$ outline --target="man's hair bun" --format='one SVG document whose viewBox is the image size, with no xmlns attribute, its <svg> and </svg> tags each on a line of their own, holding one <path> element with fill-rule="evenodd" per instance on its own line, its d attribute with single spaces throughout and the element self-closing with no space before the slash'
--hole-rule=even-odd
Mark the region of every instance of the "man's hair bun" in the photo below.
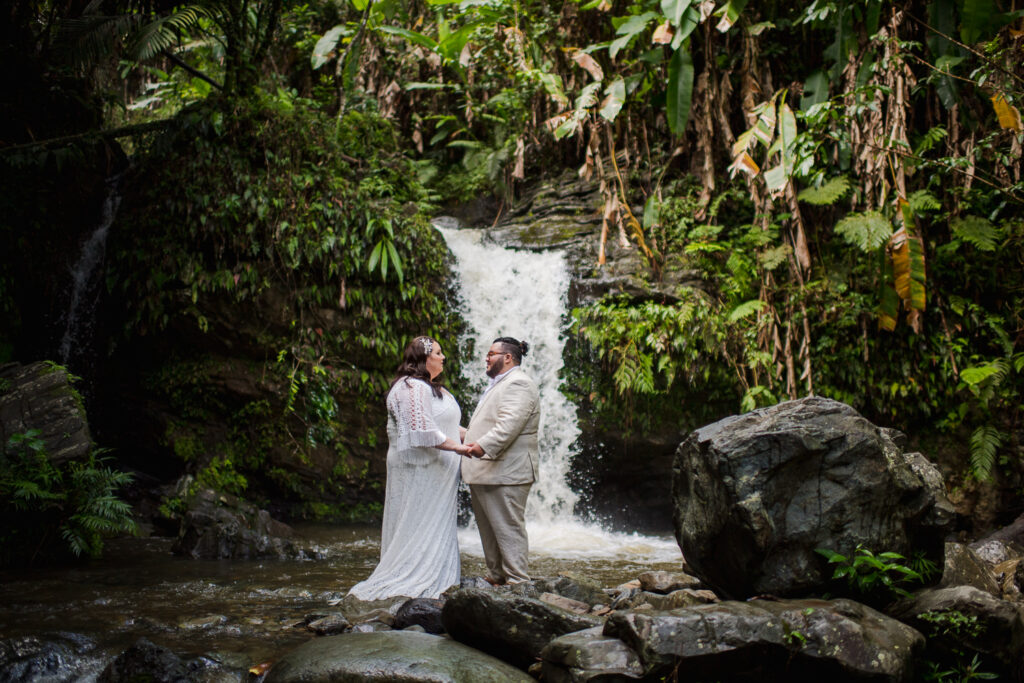
<svg viewBox="0 0 1024 683">
<path fill-rule="evenodd" d="M 522 356 L 527 356 L 530 346 L 527 341 L 520 341 L 519 344 Z"/>
</svg>

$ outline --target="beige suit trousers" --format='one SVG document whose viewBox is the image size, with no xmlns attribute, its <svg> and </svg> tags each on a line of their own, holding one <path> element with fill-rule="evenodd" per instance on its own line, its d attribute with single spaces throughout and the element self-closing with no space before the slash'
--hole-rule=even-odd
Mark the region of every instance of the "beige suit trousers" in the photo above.
<svg viewBox="0 0 1024 683">
<path fill-rule="evenodd" d="M 525 524 L 525 507 L 532 483 L 517 485 L 496 485 L 470 484 L 472 506 L 479 529 L 490 578 L 499 582 L 516 583 L 529 580 L 528 567 L 528 541 Z"/>
</svg>

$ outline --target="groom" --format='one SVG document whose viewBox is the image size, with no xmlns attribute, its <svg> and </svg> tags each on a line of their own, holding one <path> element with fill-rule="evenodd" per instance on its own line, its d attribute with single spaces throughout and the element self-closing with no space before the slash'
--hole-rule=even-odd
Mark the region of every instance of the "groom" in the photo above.
<svg viewBox="0 0 1024 683">
<path fill-rule="evenodd" d="M 540 411 L 538 385 L 519 367 L 529 348 L 528 344 L 509 337 L 501 337 L 494 341 L 486 356 L 486 373 L 491 379 L 474 413 L 465 436 L 469 457 L 462 461 L 462 478 L 470 487 L 473 509 L 479 529 L 488 569 L 487 581 L 494 585 L 528 581 L 528 542 L 525 524 L 525 510 L 527 498 L 538 471 L 538 430 Z"/>
</svg>

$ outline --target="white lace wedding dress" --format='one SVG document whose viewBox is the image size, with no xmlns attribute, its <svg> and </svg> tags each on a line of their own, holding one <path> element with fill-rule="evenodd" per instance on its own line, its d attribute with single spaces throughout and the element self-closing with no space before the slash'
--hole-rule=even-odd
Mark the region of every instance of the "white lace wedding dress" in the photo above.
<svg viewBox="0 0 1024 683">
<path fill-rule="evenodd" d="M 387 397 L 389 443 L 385 502 L 383 516 L 380 561 L 370 577 L 352 588 L 348 594 L 362 600 L 374 600 L 394 596 L 438 598 L 445 589 L 460 582 L 460 562 L 456 528 L 457 494 L 461 456 L 451 451 L 441 451 L 434 448 L 448 438 L 458 443 L 461 409 L 451 394 L 445 391 L 442 398 L 436 398 L 428 384 L 421 380 L 406 378 L 395 383 Z"/>
</svg>

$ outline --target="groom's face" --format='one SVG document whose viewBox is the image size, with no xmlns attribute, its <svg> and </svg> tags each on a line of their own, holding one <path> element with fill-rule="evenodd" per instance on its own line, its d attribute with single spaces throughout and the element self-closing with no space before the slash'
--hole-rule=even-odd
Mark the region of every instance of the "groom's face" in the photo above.
<svg viewBox="0 0 1024 683">
<path fill-rule="evenodd" d="M 486 373 L 489 377 L 494 378 L 501 374 L 511 366 L 512 360 L 511 354 L 506 353 L 500 343 L 495 343 L 490 348 L 486 357 Z"/>
</svg>

